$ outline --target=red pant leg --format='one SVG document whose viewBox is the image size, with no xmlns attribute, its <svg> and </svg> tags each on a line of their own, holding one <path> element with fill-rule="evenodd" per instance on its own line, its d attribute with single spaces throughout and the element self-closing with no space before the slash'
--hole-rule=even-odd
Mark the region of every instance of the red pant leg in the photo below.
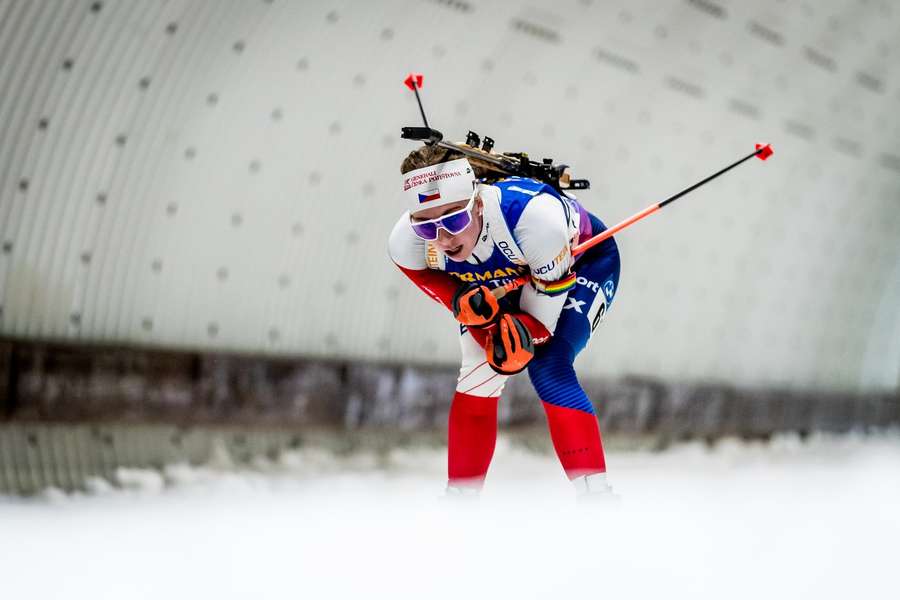
<svg viewBox="0 0 900 600">
<path fill-rule="evenodd" d="M 605 457 L 596 415 L 581 410 L 554 405 L 546 402 L 542 402 L 547 417 L 551 438 L 558 457 L 567 475 L 571 479 L 584 475 L 606 472 Z"/>
<path fill-rule="evenodd" d="M 497 434 L 497 416 L 498 398 L 477 396 L 456 392 L 450 409 L 448 433 L 448 475 L 450 484 L 460 486 L 481 487 L 493 455 Z"/>
</svg>

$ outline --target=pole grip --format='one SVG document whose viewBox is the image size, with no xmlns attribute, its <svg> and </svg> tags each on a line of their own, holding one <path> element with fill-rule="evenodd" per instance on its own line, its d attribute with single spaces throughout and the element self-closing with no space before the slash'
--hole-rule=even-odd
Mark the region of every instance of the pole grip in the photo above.
<svg viewBox="0 0 900 600">
<path fill-rule="evenodd" d="M 513 280 L 502 286 L 490 290 L 497 300 L 499 300 L 506 296 L 507 294 L 524 285 L 528 280 L 528 276 L 522 276 Z"/>
</svg>

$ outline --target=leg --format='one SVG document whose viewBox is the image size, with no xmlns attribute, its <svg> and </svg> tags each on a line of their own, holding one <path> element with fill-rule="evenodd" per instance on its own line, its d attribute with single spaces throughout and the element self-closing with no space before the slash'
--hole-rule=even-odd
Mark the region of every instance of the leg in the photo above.
<svg viewBox="0 0 900 600">
<path fill-rule="evenodd" d="M 495 449 L 497 431 L 497 409 L 499 397 L 508 377 L 495 373 L 487 363 L 483 349 L 466 330 L 460 337 L 463 358 L 456 390 L 450 410 L 448 432 L 448 488 L 466 488 L 479 490 L 482 486 Z"/>
<path fill-rule="evenodd" d="M 555 339 L 531 364 L 529 374 L 544 407 L 553 444 L 562 466 L 570 480 L 596 473 L 603 473 L 606 469 L 604 453 L 597 419 L 590 401 L 578 382 L 572 363 L 576 354 L 567 340 L 560 339 L 558 344 Z"/>
<path fill-rule="evenodd" d="M 562 311 L 552 341 L 539 349 L 529 368 L 529 376 L 543 404 L 555 450 L 568 477 L 573 480 L 597 474 L 606 472 L 605 458 L 597 419 L 592 405 L 577 379 L 573 364 L 578 353 L 585 348 L 595 329 L 604 316 L 618 285 L 619 263 L 618 253 L 614 250 L 587 254 L 577 265 L 577 286 L 571 291 Z"/>
</svg>

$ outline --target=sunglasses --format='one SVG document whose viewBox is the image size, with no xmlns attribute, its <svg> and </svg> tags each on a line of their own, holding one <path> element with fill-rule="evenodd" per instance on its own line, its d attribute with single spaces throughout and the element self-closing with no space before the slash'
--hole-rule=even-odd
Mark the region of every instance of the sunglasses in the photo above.
<svg viewBox="0 0 900 600">
<path fill-rule="evenodd" d="M 413 230 L 417 236 L 426 241 L 433 241 L 437 239 L 439 227 L 444 229 L 451 235 L 455 235 L 463 231 L 472 221 L 472 215 L 471 213 L 476 193 L 474 190 L 466 206 L 459 210 L 441 216 L 437 218 L 424 221 L 413 221 L 410 217 L 410 223 Z"/>
</svg>

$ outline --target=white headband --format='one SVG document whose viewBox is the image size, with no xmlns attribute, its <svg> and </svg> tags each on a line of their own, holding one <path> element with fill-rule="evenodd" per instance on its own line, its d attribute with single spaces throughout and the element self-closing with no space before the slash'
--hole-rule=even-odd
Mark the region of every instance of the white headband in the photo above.
<svg viewBox="0 0 900 600">
<path fill-rule="evenodd" d="M 458 159 L 422 168 L 403 174 L 403 190 L 410 213 L 463 200 L 468 200 L 472 195 L 476 180 L 471 166 L 466 158 Z"/>
</svg>

